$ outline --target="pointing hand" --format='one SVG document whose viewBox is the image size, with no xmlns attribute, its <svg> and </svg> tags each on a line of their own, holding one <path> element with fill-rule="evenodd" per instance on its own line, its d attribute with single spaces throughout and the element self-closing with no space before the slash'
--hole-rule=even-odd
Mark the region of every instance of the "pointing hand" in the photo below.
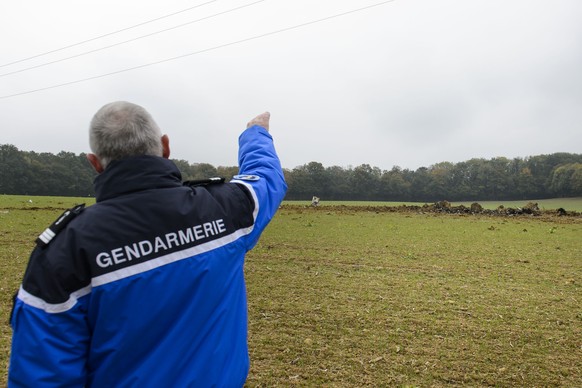
<svg viewBox="0 0 582 388">
<path fill-rule="evenodd" d="M 258 125 L 264 128 L 268 131 L 269 129 L 270 112 L 265 112 L 261 114 L 252 119 L 247 125 L 247 129 L 248 128 L 254 125 Z"/>
</svg>

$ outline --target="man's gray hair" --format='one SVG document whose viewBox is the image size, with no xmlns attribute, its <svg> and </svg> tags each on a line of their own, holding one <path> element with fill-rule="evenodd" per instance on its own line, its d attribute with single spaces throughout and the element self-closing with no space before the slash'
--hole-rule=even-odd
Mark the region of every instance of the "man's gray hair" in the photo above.
<svg viewBox="0 0 582 388">
<path fill-rule="evenodd" d="M 163 151 L 161 139 L 162 135 L 161 130 L 148 112 L 142 106 L 123 101 L 116 101 L 103 106 L 94 116 L 90 124 L 89 135 L 90 148 L 97 157 L 104 169 L 112 161 L 132 156 L 149 155 L 162 157 Z"/>
</svg>

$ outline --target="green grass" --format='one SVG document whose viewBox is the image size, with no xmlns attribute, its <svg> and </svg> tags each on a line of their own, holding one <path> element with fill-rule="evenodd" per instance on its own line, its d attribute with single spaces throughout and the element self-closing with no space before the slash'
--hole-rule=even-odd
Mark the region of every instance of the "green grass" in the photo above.
<svg viewBox="0 0 582 388">
<path fill-rule="evenodd" d="M 32 209 L 40 207 L 43 208 L 68 209 L 80 203 L 84 203 L 88 205 L 95 203 L 94 197 L 80 198 L 82 197 L 67 197 L 45 196 L 6 195 L 0 195 L 0 208 L 4 210 L 13 209 Z"/>
<path fill-rule="evenodd" d="M 252 366 L 247 386 L 272 386 L 296 383 L 309 386 L 444 386 L 449 384 L 515 386 L 580 386 L 582 382 L 581 234 L 582 224 L 579 219 L 571 224 L 525 218 L 512 219 L 367 212 L 329 211 L 324 208 L 303 210 L 291 207 L 282 209 L 267 231 L 257 249 L 248 256 L 247 269 L 250 311 L 250 339 Z"/>
<path fill-rule="evenodd" d="M 251 364 L 247 387 L 265 387 L 293 385 L 339 387 L 350 386 L 582 386 L 582 217 L 492 217 L 358 211 L 343 207 L 310 207 L 284 205 L 253 250 L 247 256 L 246 272 L 249 301 L 249 340 Z M 18 288 L 30 250 L 37 235 L 67 207 L 79 203 L 78 199 L 33 198 L 33 209 L 19 198 L 0 197 L 0 319 L 3 323 L 0 334 L 0 385 L 5 385 L 11 333 L 7 323 L 13 292 Z"/>
<path fill-rule="evenodd" d="M 477 202 L 483 206 L 483 208 L 493 210 L 500 206 L 516 208 L 522 207 L 529 202 L 537 203 L 541 210 L 553 210 L 563 208 L 568 211 L 582 212 L 582 197 L 574 198 L 539 199 L 530 200 L 510 201 L 460 201 L 450 203 L 454 206 L 464 205 L 469 207 L 472 203 Z M 414 205 L 421 206 L 425 204 L 424 202 L 388 202 L 376 201 L 372 202 L 364 201 L 328 201 L 322 200 L 319 206 L 332 206 L 336 205 L 355 206 L 387 206 Z M 285 201 L 286 204 L 295 205 L 302 205 L 309 206 L 312 201 Z"/>
</svg>

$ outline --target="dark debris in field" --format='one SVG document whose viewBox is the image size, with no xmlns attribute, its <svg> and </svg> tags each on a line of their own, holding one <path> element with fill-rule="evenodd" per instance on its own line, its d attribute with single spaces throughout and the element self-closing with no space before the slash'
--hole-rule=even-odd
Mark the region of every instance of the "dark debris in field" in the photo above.
<svg viewBox="0 0 582 388">
<path fill-rule="evenodd" d="M 551 210 L 540 209 L 537 203 L 530 202 L 523 206 L 515 208 L 500 206 L 495 209 L 486 209 L 476 202 L 468 206 L 463 205 L 453 206 L 449 201 L 440 201 L 431 204 L 417 205 L 400 205 L 396 206 L 368 205 L 329 205 L 316 207 L 312 206 L 291 205 L 287 204 L 283 205 L 282 208 L 292 209 L 303 208 L 317 209 L 321 211 L 329 211 L 329 210 L 349 212 L 350 211 L 367 211 L 379 213 L 388 212 L 449 214 L 468 215 L 480 215 L 510 217 L 517 216 L 528 216 L 544 218 L 552 218 L 556 217 L 567 218 L 582 218 L 582 212 L 568 211 L 562 208 Z"/>
</svg>

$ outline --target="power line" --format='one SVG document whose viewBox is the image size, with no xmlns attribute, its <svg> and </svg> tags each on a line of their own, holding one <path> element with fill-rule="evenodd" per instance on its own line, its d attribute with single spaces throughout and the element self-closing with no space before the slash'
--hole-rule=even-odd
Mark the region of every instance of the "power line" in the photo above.
<svg viewBox="0 0 582 388">
<path fill-rule="evenodd" d="M 108 33 L 63 47 L 45 52 L 32 56 L 18 60 L 8 63 L 0 65 L 0 67 L 4 67 L 22 62 L 50 54 L 93 41 L 138 27 L 176 15 L 193 9 L 198 8 L 211 3 L 218 1 L 219 0 L 213 0 L 191 7 L 169 14 L 159 17 L 128 27 Z"/>
<path fill-rule="evenodd" d="M 252 3 L 247 4 L 224 11 L 188 22 L 161 30 L 144 35 L 135 38 L 120 42 L 111 45 L 88 51 L 67 57 L 48 62 L 22 69 L 2 74 L 0 74 L 0 78 L 38 68 L 76 58 L 107 49 L 142 39 L 148 37 L 179 28 L 202 21 L 207 20 L 222 15 L 266 1 L 267 0 L 259 0 Z"/>
<path fill-rule="evenodd" d="M 159 64 L 184 58 L 190 56 L 212 51 L 234 45 L 285 32 L 301 28 L 310 25 L 333 19 L 376 7 L 396 1 L 397 0 L 387 0 L 381 2 L 326 17 L 273 31 L 239 40 L 212 47 L 186 54 L 170 58 L 112 72 L 86 78 L 63 83 L 9 95 L 0 96 L 0 99 L 4 99 L 38 92 L 70 85 L 84 82 L 109 76 L 131 71 Z"/>
</svg>

